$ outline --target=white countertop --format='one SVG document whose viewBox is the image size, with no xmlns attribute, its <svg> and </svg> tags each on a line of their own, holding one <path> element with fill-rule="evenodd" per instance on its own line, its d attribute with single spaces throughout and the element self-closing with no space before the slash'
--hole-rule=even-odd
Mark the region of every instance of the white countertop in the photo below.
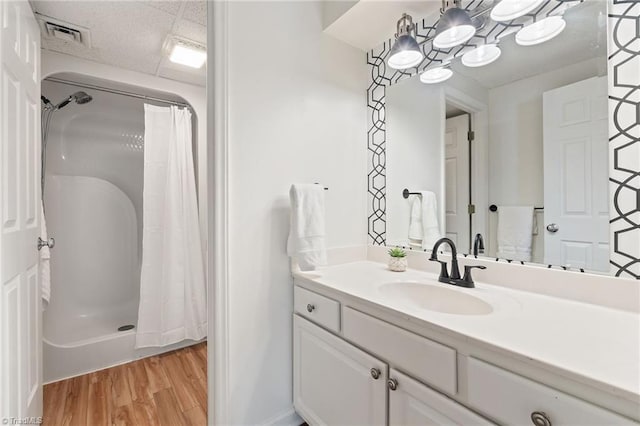
<svg viewBox="0 0 640 426">
<path fill-rule="evenodd" d="M 608 391 L 635 401 L 640 400 L 640 315 L 629 312 L 476 282 L 476 288 L 467 289 L 437 282 L 437 274 L 410 269 L 401 273 L 389 271 L 385 264 L 369 261 L 359 261 L 325 268 L 309 273 L 295 272 L 296 278 L 391 310 L 463 336 L 469 337 L 495 347 L 565 372 L 569 375 L 605 387 Z M 380 289 L 385 283 L 415 281 L 443 287 L 475 296 L 491 304 L 494 312 L 482 315 L 463 315 L 442 313 L 420 308 L 417 304 L 399 297 L 392 297 Z"/>
</svg>

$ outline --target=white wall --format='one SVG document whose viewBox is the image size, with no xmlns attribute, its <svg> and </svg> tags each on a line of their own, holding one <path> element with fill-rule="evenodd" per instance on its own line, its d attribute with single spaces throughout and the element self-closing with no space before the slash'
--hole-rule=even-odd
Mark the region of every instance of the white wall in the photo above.
<svg viewBox="0 0 640 426">
<path fill-rule="evenodd" d="M 489 93 L 489 204 L 544 206 L 543 175 L 543 140 L 542 95 L 546 91 L 595 76 L 602 70 L 600 59 L 593 59 L 491 89 Z M 534 262 L 543 262 L 544 214 L 537 214 L 539 232 L 534 237 L 533 258 Z M 497 215 L 493 213 L 490 217 L 489 236 L 489 254 L 494 256 L 496 248 Z"/>
<path fill-rule="evenodd" d="M 228 2 L 228 46 L 227 75 L 228 177 L 228 295 L 227 300 L 228 348 L 220 348 L 228 358 L 228 395 L 219 397 L 227 400 L 228 419 L 231 424 L 296 423 L 292 405 L 292 279 L 285 249 L 289 220 L 288 189 L 293 182 L 320 182 L 327 187 L 327 241 L 329 247 L 366 245 L 366 81 L 365 54 L 322 34 L 322 8 L 320 2 Z M 216 84 L 213 91 L 219 94 L 222 88 Z"/>
<path fill-rule="evenodd" d="M 411 192 L 422 191 L 433 191 L 436 195 L 438 206 L 440 233 L 444 236 L 444 131 L 445 109 L 444 91 L 442 85 L 428 85 L 420 82 L 418 77 L 404 80 L 386 88 L 386 107 L 385 111 L 386 125 L 386 160 L 387 178 L 386 183 L 387 245 L 408 245 L 408 234 L 411 206 L 417 196 L 411 196 L 407 199 L 403 199 L 402 192 L 407 187 Z"/>
<path fill-rule="evenodd" d="M 207 176 L 206 172 L 207 162 L 207 135 L 206 110 L 207 102 L 205 89 L 201 87 L 176 81 L 98 63 L 63 54 L 41 50 L 41 69 L 42 79 L 61 73 L 75 73 L 117 83 L 135 86 L 144 89 L 164 92 L 180 96 L 192 106 L 197 118 L 197 155 L 199 211 L 202 240 L 206 257 L 207 249 Z"/>
</svg>

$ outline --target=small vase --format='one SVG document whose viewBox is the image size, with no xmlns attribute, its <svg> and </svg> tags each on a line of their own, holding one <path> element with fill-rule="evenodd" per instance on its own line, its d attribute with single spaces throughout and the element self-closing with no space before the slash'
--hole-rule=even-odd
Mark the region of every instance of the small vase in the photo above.
<svg viewBox="0 0 640 426">
<path fill-rule="evenodd" d="M 389 257 L 389 261 L 388 264 L 389 270 L 398 272 L 402 272 L 406 271 L 408 265 L 408 261 L 406 257 Z"/>
</svg>

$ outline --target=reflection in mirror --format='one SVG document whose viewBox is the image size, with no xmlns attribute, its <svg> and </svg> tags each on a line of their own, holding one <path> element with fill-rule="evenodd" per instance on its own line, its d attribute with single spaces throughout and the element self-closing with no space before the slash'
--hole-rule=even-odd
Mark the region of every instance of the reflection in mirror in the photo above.
<svg viewBox="0 0 640 426">
<path fill-rule="evenodd" d="M 498 47 L 502 51 L 497 59 L 485 66 L 476 66 L 479 58 L 452 58 L 449 66 L 453 74 L 449 80 L 435 84 L 424 84 L 417 75 L 388 87 L 386 95 L 387 169 L 387 244 L 430 250 L 437 237 L 446 236 L 455 241 L 460 252 L 527 262 L 567 266 L 571 269 L 609 272 L 606 21 L 606 1 L 587 1 L 565 11 L 566 28 L 559 35 L 541 44 L 526 46 L 518 44 L 514 32 L 501 38 Z M 401 193 L 406 188 L 414 194 L 405 199 Z"/>
</svg>

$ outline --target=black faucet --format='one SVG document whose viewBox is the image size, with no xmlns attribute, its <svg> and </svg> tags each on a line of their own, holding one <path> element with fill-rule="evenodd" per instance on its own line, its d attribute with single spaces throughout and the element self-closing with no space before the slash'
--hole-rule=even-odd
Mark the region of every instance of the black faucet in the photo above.
<svg viewBox="0 0 640 426">
<path fill-rule="evenodd" d="M 485 269 L 487 268 L 484 266 L 469 265 L 465 266 L 465 272 L 463 277 L 461 279 L 457 259 L 457 250 L 454 242 L 450 239 L 445 237 L 440 239 L 435 243 L 429 260 L 439 262 L 441 265 L 441 271 L 438 279 L 440 282 L 468 288 L 474 288 L 475 286 L 471 274 L 472 268 Z M 447 262 L 438 260 L 437 255 L 439 246 L 444 243 L 446 243 L 450 246 L 452 253 L 451 275 L 449 275 L 447 268 Z"/>
<path fill-rule="evenodd" d="M 477 233 L 474 240 L 473 249 L 473 255 L 476 256 L 480 254 L 484 253 L 484 249 L 485 249 L 482 235 L 479 233 Z"/>
</svg>

